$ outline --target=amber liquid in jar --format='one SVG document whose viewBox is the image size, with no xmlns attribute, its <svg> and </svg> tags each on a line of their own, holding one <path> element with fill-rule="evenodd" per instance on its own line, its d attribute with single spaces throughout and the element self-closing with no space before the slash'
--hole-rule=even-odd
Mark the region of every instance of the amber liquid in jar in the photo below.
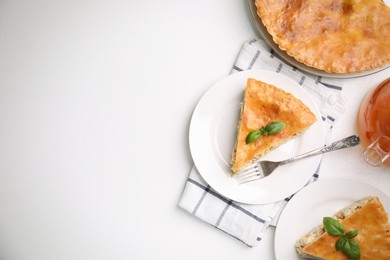
<svg viewBox="0 0 390 260">
<path fill-rule="evenodd" d="M 357 126 L 362 145 L 366 147 L 372 143 L 377 137 L 382 136 L 386 136 L 390 137 L 390 78 L 389 78 L 383 82 L 376 88 L 367 94 L 361 105 L 358 115 Z M 387 159 L 384 164 L 390 167 L 390 159 Z M 386 152 L 390 151 L 390 147 L 382 147 Z"/>
</svg>

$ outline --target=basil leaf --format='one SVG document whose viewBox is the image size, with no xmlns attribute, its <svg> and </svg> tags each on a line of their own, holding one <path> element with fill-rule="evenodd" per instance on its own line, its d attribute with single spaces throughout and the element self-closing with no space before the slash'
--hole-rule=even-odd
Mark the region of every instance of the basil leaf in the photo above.
<svg viewBox="0 0 390 260">
<path fill-rule="evenodd" d="M 347 240 L 347 241 L 342 249 L 342 252 L 348 257 L 352 260 L 359 260 L 360 258 L 360 249 L 358 243 L 353 240 Z"/>
<path fill-rule="evenodd" d="M 248 144 L 255 141 L 256 140 L 260 137 L 262 133 L 258 130 L 254 130 L 250 132 L 246 138 L 246 144 Z"/>
<path fill-rule="evenodd" d="M 261 127 L 260 130 L 261 134 L 267 136 L 268 134 L 268 133 L 265 129 L 265 127 Z"/>
<path fill-rule="evenodd" d="M 286 124 L 282 122 L 272 122 L 270 123 L 264 127 L 262 127 L 258 130 L 254 130 L 250 132 L 246 138 L 246 144 L 253 142 L 258 139 L 261 135 L 265 135 L 266 136 L 271 134 L 275 134 L 279 132 L 284 128 Z"/>
<path fill-rule="evenodd" d="M 282 122 L 272 122 L 270 123 L 264 127 L 264 131 L 263 129 L 265 135 L 275 134 L 279 132 L 284 128 L 286 124 Z"/>
<path fill-rule="evenodd" d="M 327 233 L 330 235 L 335 236 L 340 236 L 344 234 L 345 229 L 342 224 L 341 224 L 336 220 L 330 217 L 324 217 L 323 220 L 323 224 Z"/>
<path fill-rule="evenodd" d="M 348 240 L 348 239 L 343 236 L 344 237 L 339 238 L 338 241 L 337 241 L 335 246 L 337 251 L 341 250 L 341 248 L 342 250 L 344 246 Z"/>
<path fill-rule="evenodd" d="M 349 239 L 349 238 L 353 238 L 353 237 L 357 236 L 358 232 L 358 230 L 355 230 L 347 232 L 344 236 L 345 237 Z"/>
</svg>

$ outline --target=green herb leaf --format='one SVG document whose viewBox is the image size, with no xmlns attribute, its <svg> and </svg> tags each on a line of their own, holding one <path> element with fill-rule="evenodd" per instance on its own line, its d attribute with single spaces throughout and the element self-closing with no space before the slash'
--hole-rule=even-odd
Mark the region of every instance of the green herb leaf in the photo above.
<svg viewBox="0 0 390 260">
<path fill-rule="evenodd" d="M 262 134 L 260 130 L 254 130 L 250 132 L 246 138 L 246 144 L 248 144 L 252 142 L 253 142 L 259 138 Z"/>
<path fill-rule="evenodd" d="M 323 217 L 323 224 L 326 231 L 329 235 L 336 236 L 342 236 L 336 241 L 335 247 L 337 251 L 341 250 L 349 259 L 354 260 L 360 260 L 360 248 L 357 242 L 350 239 L 358 236 L 358 230 L 349 231 L 344 236 L 345 229 L 343 225 L 333 218 L 329 217 Z"/>
<path fill-rule="evenodd" d="M 248 144 L 257 140 L 261 135 L 265 135 L 266 136 L 271 134 L 275 134 L 279 132 L 284 128 L 286 124 L 282 122 L 272 122 L 270 123 L 264 127 L 262 127 L 258 130 L 254 130 L 249 133 L 246 138 L 246 144 Z"/>
<path fill-rule="evenodd" d="M 344 233 L 345 229 L 342 224 L 341 224 L 336 220 L 330 217 L 324 217 L 323 220 L 323 224 L 327 233 L 333 236 L 342 236 Z"/>
<path fill-rule="evenodd" d="M 344 237 L 340 237 L 336 243 L 336 245 L 335 246 L 337 251 L 341 250 L 344 246 L 348 240 L 348 239 L 343 236 Z"/>
<path fill-rule="evenodd" d="M 267 136 L 268 134 L 268 133 L 265 129 L 265 127 L 261 127 L 260 130 L 261 134 Z"/>
<path fill-rule="evenodd" d="M 272 122 L 270 123 L 264 127 L 264 131 L 263 129 L 265 135 L 275 134 L 279 132 L 284 128 L 286 124 L 282 122 Z"/>
<path fill-rule="evenodd" d="M 342 252 L 348 257 L 352 260 L 359 260 L 360 258 L 360 250 L 359 246 L 356 241 L 352 240 L 347 240 L 347 241 L 342 249 Z"/>
<path fill-rule="evenodd" d="M 344 236 L 345 237 L 349 239 L 354 237 L 357 236 L 358 232 L 358 230 L 355 230 L 347 232 Z"/>
</svg>

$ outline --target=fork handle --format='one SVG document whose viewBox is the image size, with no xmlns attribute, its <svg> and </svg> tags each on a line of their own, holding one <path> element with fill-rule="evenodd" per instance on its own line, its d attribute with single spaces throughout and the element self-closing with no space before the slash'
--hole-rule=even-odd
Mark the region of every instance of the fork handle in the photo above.
<svg viewBox="0 0 390 260">
<path fill-rule="evenodd" d="M 302 159 L 308 157 L 338 150 L 346 148 L 349 148 L 357 145 L 360 143 L 360 139 L 357 135 L 354 135 L 347 137 L 320 148 L 314 150 L 297 156 L 291 158 L 283 161 L 279 164 L 283 165 L 300 159 Z"/>
</svg>

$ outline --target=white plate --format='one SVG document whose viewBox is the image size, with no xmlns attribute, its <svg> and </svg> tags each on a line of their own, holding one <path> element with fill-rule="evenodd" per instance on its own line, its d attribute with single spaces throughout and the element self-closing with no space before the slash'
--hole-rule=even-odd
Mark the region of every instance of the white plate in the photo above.
<svg viewBox="0 0 390 260">
<path fill-rule="evenodd" d="M 307 66 L 304 64 L 298 61 L 284 51 L 280 49 L 278 45 L 274 42 L 272 36 L 268 32 L 266 28 L 263 24 L 260 17 L 257 14 L 257 8 L 255 5 L 255 0 L 248 0 L 250 11 L 256 27 L 262 37 L 278 55 L 281 58 L 286 62 L 295 67 L 302 70 L 315 75 L 336 78 L 351 78 L 369 75 L 380 71 L 388 67 L 388 66 L 374 70 L 356 73 L 329 73 L 325 71 L 316 69 L 312 67 Z"/>
<path fill-rule="evenodd" d="M 294 247 L 295 242 L 302 236 L 317 226 L 322 223 L 322 218 L 326 216 L 331 216 L 339 210 L 366 196 L 377 196 L 379 197 L 387 212 L 390 212 L 390 199 L 386 194 L 375 187 L 365 182 L 353 179 L 332 178 L 334 179 L 320 180 L 307 186 L 296 194 L 293 197 L 286 206 L 281 215 L 278 222 L 275 234 L 275 255 L 277 260 L 300 260 L 300 259 Z"/>
<path fill-rule="evenodd" d="M 264 157 L 264 159 L 281 160 L 321 147 L 324 143 L 323 132 L 320 113 L 315 103 L 303 88 L 289 78 L 271 71 L 257 70 L 251 70 L 233 74 L 223 79 L 210 88 L 201 99 L 194 110 L 190 125 L 189 140 L 191 153 L 196 167 L 206 182 L 216 191 L 226 197 L 239 202 L 251 204 L 270 203 L 283 199 L 294 193 L 306 184 L 318 166 L 321 156 L 317 156 L 280 167 L 271 175 L 261 180 L 249 183 L 238 185 L 236 179 L 232 178 L 230 168 L 231 154 L 235 143 L 240 112 L 240 106 L 248 78 L 252 77 L 274 85 L 291 93 L 305 103 L 317 117 L 317 121 L 303 134 L 287 142 Z"/>
</svg>

